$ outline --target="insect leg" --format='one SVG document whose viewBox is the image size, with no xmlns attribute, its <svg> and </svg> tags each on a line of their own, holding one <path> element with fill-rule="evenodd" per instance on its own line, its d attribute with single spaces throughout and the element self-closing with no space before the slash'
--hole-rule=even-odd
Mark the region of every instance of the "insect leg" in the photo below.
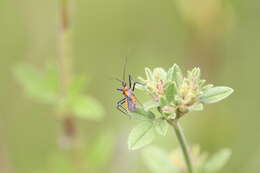
<svg viewBox="0 0 260 173">
<path fill-rule="evenodd" d="M 121 105 L 125 102 L 127 98 L 124 98 L 120 100 L 117 102 L 117 105 Z"/>
<path fill-rule="evenodd" d="M 136 86 L 136 84 L 141 85 L 145 85 L 142 83 L 138 82 L 134 82 L 132 90 L 134 91 Z"/>
<path fill-rule="evenodd" d="M 128 112 L 122 105 L 118 105 L 117 108 L 119 111 L 128 116 Z"/>
<path fill-rule="evenodd" d="M 127 115 L 128 112 L 127 109 L 126 109 L 121 105 L 125 103 L 127 98 L 125 98 L 121 99 L 121 100 L 117 102 L 117 109 L 121 112 Z"/>
<path fill-rule="evenodd" d="M 138 82 L 136 82 L 133 80 L 131 75 L 129 75 L 129 86 L 134 92 L 136 85 L 136 84 L 143 85 L 145 84 Z M 134 82 L 133 84 L 133 88 L 132 86 L 132 82 Z"/>
<path fill-rule="evenodd" d="M 132 88 L 132 78 L 130 74 L 129 77 L 129 87 Z"/>
</svg>

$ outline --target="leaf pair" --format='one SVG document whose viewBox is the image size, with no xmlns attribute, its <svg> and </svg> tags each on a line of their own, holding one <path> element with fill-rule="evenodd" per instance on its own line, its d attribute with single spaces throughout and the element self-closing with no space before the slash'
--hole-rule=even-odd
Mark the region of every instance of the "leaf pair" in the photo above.
<svg viewBox="0 0 260 173">
<path fill-rule="evenodd" d="M 66 112 L 75 116 L 82 118 L 93 120 L 98 120 L 102 118 L 104 114 L 104 109 L 101 105 L 99 101 L 92 97 L 88 96 L 84 94 L 85 82 L 84 78 L 80 77 L 75 77 L 68 88 L 65 96 L 61 96 L 60 91 L 58 69 L 53 65 L 47 66 L 46 70 L 40 71 L 33 66 L 28 64 L 25 64 L 14 67 L 14 73 L 16 78 L 21 84 L 24 88 L 26 92 L 29 96 L 38 100 L 45 103 L 55 106 L 58 111 L 62 112 Z"/>
</svg>

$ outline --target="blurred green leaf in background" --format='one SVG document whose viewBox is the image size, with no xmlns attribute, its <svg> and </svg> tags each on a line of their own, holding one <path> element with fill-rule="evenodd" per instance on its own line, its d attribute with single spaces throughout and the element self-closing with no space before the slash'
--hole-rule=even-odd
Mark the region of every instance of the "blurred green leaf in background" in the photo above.
<svg viewBox="0 0 260 173">
<path fill-rule="evenodd" d="M 16 78 L 23 87 L 26 92 L 29 96 L 37 99 L 45 103 L 52 104 L 56 104 L 59 100 L 59 85 L 58 70 L 52 65 L 48 65 L 46 69 L 46 71 L 41 71 L 37 69 L 31 65 L 27 64 L 19 64 L 21 65 L 17 65 L 14 69 L 15 76 Z"/>
<path fill-rule="evenodd" d="M 159 173 L 163 172 L 170 173 L 187 173 L 186 167 L 183 158 L 181 151 L 179 148 L 170 153 L 168 153 L 157 147 L 153 146 L 152 146 L 143 150 L 142 155 L 145 163 L 149 170 L 153 173 Z M 191 149 L 192 157 L 192 161 L 195 169 L 197 173 L 215 173 L 220 172 L 230 158 L 232 152 L 228 149 L 223 149 L 214 154 L 210 157 L 208 159 L 208 157 L 207 153 L 201 153 L 199 146 L 193 146 Z"/>
<path fill-rule="evenodd" d="M 15 77 L 23 87 L 25 91 L 29 96 L 38 100 L 45 103 L 55 106 L 57 110 L 63 112 L 63 111 L 68 112 L 80 118 L 92 120 L 99 120 L 103 117 L 104 113 L 104 109 L 100 102 L 96 99 L 92 97 L 85 94 L 85 87 L 86 81 L 84 77 L 76 77 L 71 83 L 68 89 L 66 97 L 64 98 L 60 96 L 59 85 L 60 85 L 59 81 L 58 69 L 53 65 L 48 65 L 46 69 L 42 71 L 31 65 L 27 64 L 23 64 L 21 65 L 17 65 L 14 69 Z"/>
</svg>

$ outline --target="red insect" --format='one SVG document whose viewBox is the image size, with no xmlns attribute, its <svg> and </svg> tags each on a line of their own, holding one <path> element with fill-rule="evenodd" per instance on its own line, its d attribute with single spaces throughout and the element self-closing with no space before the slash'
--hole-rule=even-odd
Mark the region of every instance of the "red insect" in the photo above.
<svg viewBox="0 0 260 173">
<path fill-rule="evenodd" d="M 129 110 L 131 112 L 134 112 L 136 109 L 137 99 L 134 93 L 134 92 L 136 85 L 137 84 L 144 85 L 138 82 L 133 81 L 133 80 L 130 74 L 128 77 L 129 80 L 128 85 L 125 81 L 125 78 L 126 62 L 125 62 L 123 74 L 123 81 L 116 79 L 121 82 L 122 86 L 122 88 L 118 88 L 117 90 L 121 92 L 124 97 L 124 98 L 118 101 L 117 104 L 117 109 L 123 113 L 127 115 L 128 115 Z M 124 105 L 126 106 L 123 106 Z"/>
</svg>

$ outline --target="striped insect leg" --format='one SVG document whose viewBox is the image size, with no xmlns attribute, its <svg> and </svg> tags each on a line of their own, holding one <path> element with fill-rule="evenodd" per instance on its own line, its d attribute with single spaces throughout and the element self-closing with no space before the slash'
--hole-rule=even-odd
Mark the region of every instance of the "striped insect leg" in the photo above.
<svg viewBox="0 0 260 173">
<path fill-rule="evenodd" d="M 123 98 L 123 99 L 117 102 L 117 109 L 121 112 L 127 115 L 128 111 L 127 112 L 126 107 L 125 109 L 122 105 L 127 102 L 127 98 Z"/>
</svg>

